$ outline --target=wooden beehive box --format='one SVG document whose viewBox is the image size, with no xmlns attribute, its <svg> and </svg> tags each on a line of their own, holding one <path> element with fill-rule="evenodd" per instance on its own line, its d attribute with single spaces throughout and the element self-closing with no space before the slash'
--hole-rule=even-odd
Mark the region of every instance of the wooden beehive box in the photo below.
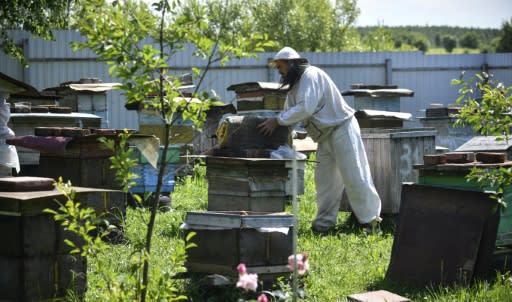
<svg viewBox="0 0 512 302">
<path fill-rule="evenodd" d="M 400 205 L 402 182 L 413 182 L 417 181 L 418 174 L 412 166 L 423 163 L 423 154 L 433 154 L 435 150 L 435 137 L 436 131 L 432 128 L 375 129 L 369 128 L 367 129 L 362 129 L 361 134 L 371 171 L 374 183 L 382 202 L 382 213 L 395 214 L 399 212 Z M 350 207 L 346 196 L 344 196 L 341 207 L 342 210 L 350 211 Z"/>
<path fill-rule="evenodd" d="M 278 111 L 283 110 L 287 92 L 286 87 L 283 87 L 282 84 L 274 82 L 246 82 L 232 85 L 227 88 L 228 91 L 234 91 L 236 95 L 236 105 L 237 111 L 268 110 L 273 110 Z"/>
<path fill-rule="evenodd" d="M 101 118 L 95 115 L 86 113 L 75 113 L 68 114 L 48 113 L 12 113 L 8 125 L 15 133 L 18 136 L 37 135 L 35 132 L 37 128 L 47 127 L 48 128 L 73 128 L 78 126 L 96 128 L 100 126 Z M 30 165 L 39 165 L 40 152 L 23 147 L 17 147 L 17 148 L 21 166 Z"/>
<path fill-rule="evenodd" d="M 284 211 L 286 203 L 293 194 L 291 186 L 292 174 L 291 160 L 280 160 L 276 159 L 217 157 L 206 157 L 208 188 L 208 211 L 237 210 L 275 212 Z M 304 177 L 305 161 L 298 161 L 297 174 L 297 194 L 304 194 Z"/>
<path fill-rule="evenodd" d="M 353 84 L 355 85 L 351 85 L 351 89 L 342 93 L 345 96 L 354 96 L 354 108 L 357 110 L 366 110 L 364 109 L 396 112 L 400 112 L 400 97 L 410 97 L 414 96 L 414 92 L 410 90 L 396 87 L 398 86 L 372 85 Z"/>
<path fill-rule="evenodd" d="M 463 144 L 454 151 L 459 152 L 497 152 L 506 153 L 506 160 L 512 160 L 512 141 L 509 137 L 508 141 L 504 138 L 499 139 L 498 137 L 494 136 L 475 136 Z"/>
<path fill-rule="evenodd" d="M 143 164 L 140 164 L 130 169 L 130 171 L 140 176 L 134 180 L 135 184 L 134 186 L 130 188 L 130 192 L 139 193 L 152 192 L 156 192 L 159 169 L 159 165 L 157 169 L 147 163 Z M 161 192 L 164 193 L 169 193 L 174 191 L 175 182 L 175 178 L 176 164 L 166 164 L 162 181 Z"/>
<path fill-rule="evenodd" d="M 64 242 L 65 238 L 80 244 L 75 238 L 63 230 L 50 214 L 43 213 L 44 209 L 49 208 L 56 210 L 59 206 L 57 202 L 64 203 L 67 199 L 56 189 L 42 191 L 0 192 L 0 227 L 4 232 L 4 240 L 9 243 L 0 246 L 0 301 L 45 301 L 65 296 L 68 289 L 72 286 L 79 295 L 85 293 L 86 285 L 87 259 L 78 255 L 69 255 L 70 247 Z M 92 207 L 99 214 L 108 212 L 112 215 L 105 216 L 113 224 L 118 224 L 120 217 L 125 217 L 125 195 L 119 191 L 75 187 L 75 200 L 80 201 L 83 207 Z M 74 272 L 78 274 L 73 279 Z"/>
<path fill-rule="evenodd" d="M 238 264 L 243 263 L 247 266 L 249 272 L 261 274 L 282 274 L 287 272 L 288 256 L 292 254 L 292 237 L 293 215 L 282 213 L 269 213 L 227 211 L 187 212 L 185 234 L 192 232 L 197 233 L 191 240 L 198 246 L 187 250 L 187 260 L 185 264 L 189 272 L 212 273 L 235 277 L 238 273 L 236 269 Z"/>
</svg>

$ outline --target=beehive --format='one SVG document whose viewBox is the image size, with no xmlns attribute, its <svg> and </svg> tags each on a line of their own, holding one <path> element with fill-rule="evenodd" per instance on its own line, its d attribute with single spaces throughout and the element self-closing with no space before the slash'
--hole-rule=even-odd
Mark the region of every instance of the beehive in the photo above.
<svg viewBox="0 0 512 302">
<path fill-rule="evenodd" d="M 273 212 L 283 212 L 287 202 L 292 194 L 292 160 L 284 160 L 264 158 L 252 158 L 218 157 L 206 157 L 208 188 L 208 211 L 230 211 L 239 210 Z M 304 194 L 304 178 L 305 160 L 298 161 L 297 178 L 297 194 Z"/>
<path fill-rule="evenodd" d="M 191 239 L 198 247 L 187 250 L 187 259 L 185 265 L 189 272 L 212 273 L 234 276 L 238 274 L 236 267 L 243 262 L 251 273 L 266 274 L 281 274 L 289 271 L 286 266 L 288 262 L 288 256 L 292 254 L 292 238 L 293 216 L 285 213 L 269 213 L 226 211 L 210 211 L 206 212 L 187 212 L 185 234 L 193 231 L 196 235 Z"/>
<path fill-rule="evenodd" d="M 236 105 L 237 111 L 268 110 L 281 111 L 284 107 L 287 91 L 286 87 L 283 87 L 280 83 L 270 82 L 247 82 L 232 85 L 227 88 L 228 91 L 234 91 L 236 95 Z"/>
<path fill-rule="evenodd" d="M 35 301 L 46 300 L 65 296 L 67 290 L 72 286 L 78 295 L 84 295 L 86 288 L 86 280 L 87 262 L 85 258 L 69 254 L 70 247 L 63 242 L 66 238 L 78 243 L 74 237 L 64 231 L 51 215 L 43 213 L 44 209 L 48 208 L 56 210 L 58 206 L 56 200 L 62 203 L 66 201 L 63 195 L 56 189 L 44 191 L 0 192 L 0 227 L 6 231 L 4 240 L 10 244 L 0 245 L 0 301 Z M 117 191 L 75 187 L 76 195 L 75 200 L 80 201 L 83 207 L 91 207 L 96 210 L 98 214 L 108 212 L 112 214 L 108 216 L 112 223 L 117 219 L 124 216 L 124 193 Z"/>
</svg>

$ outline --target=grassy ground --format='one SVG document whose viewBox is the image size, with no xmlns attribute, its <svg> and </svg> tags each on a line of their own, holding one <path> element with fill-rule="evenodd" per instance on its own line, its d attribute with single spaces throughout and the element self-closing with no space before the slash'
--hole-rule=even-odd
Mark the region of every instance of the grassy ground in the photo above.
<svg viewBox="0 0 512 302">
<path fill-rule="evenodd" d="M 307 251 L 310 255 L 311 271 L 302 279 L 305 293 L 305 301 L 346 301 L 346 295 L 378 289 L 385 289 L 417 301 L 512 301 L 512 283 L 510 273 L 498 274 L 495 280 L 478 282 L 471 287 L 437 287 L 411 288 L 385 282 L 384 277 L 389 263 L 396 220 L 392 217 L 386 217 L 382 228 L 384 233 L 377 235 L 367 235 L 356 225 L 352 223 L 348 213 L 340 213 L 336 229 L 326 236 L 318 236 L 311 232 L 310 225 L 315 213 L 315 196 L 311 164 L 306 170 L 305 193 L 300 199 L 298 238 L 298 251 Z M 207 203 L 207 186 L 204 176 L 205 167 L 199 167 L 197 176 L 187 178 L 177 186 L 172 198 L 173 210 L 158 215 L 153 243 L 152 262 L 153 267 L 161 268 L 166 266 L 177 247 L 183 245 L 179 228 L 184 220 L 187 211 L 196 210 L 205 210 Z M 123 259 L 129 258 L 132 245 L 142 245 L 146 227 L 143 222 L 148 216 L 147 210 L 128 209 L 126 231 L 127 243 L 115 246 L 104 255 L 106 261 L 116 272 L 125 273 L 128 269 L 129 263 Z M 178 288 L 192 301 L 237 301 L 241 294 L 240 290 L 232 287 L 206 288 L 195 278 L 178 279 Z M 101 277 L 89 270 L 87 301 L 97 301 L 96 294 L 101 283 Z"/>
</svg>

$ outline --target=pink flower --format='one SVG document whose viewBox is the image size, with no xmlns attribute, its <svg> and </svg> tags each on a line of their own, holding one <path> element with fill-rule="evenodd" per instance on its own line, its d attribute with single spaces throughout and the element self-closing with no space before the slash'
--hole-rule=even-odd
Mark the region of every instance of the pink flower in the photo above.
<svg viewBox="0 0 512 302">
<path fill-rule="evenodd" d="M 268 299 L 265 294 L 260 294 L 262 295 L 258 296 L 257 302 L 268 302 Z"/>
<path fill-rule="evenodd" d="M 258 275 L 256 274 L 249 274 L 245 273 L 239 275 L 239 279 L 236 285 L 236 287 L 240 287 L 244 289 L 245 290 L 249 290 L 256 291 L 258 284 Z"/>
<path fill-rule="evenodd" d="M 246 267 L 244 263 L 240 263 L 237 267 L 237 270 L 240 275 L 245 274 L 247 271 Z"/>
<path fill-rule="evenodd" d="M 309 268 L 309 263 L 308 261 L 309 255 L 305 252 L 296 255 L 297 263 L 297 271 L 299 275 L 304 275 L 307 270 L 308 272 Z M 294 271 L 294 255 L 290 255 L 288 258 L 288 264 L 287 266 L 290 271 Z"/>
<path fill-rule="evenodd" d="M 236 287 L 240 287 L 244 289 L 245 290 L 249 290 L 256 291 L 258 284 L 258 278 L 257 274 L 249 274 L 247 273 L 247 269 L 244 263 L 240 263 L 237 267 L 237 270 L 239 274 L 239 279 L 236 285 Z"/>
</svg>

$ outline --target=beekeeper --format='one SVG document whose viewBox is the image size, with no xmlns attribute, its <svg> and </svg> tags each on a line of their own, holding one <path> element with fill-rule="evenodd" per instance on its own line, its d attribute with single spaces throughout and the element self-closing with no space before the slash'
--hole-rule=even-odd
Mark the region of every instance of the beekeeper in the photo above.
<svg viewBox="0 0 512 302">
<path fill-rule="evenodd" d="M 8 127 L 8 123 L 10 116 L 10 108 L 6 101 L 9 97 L 9 93 L 5 91 L 0 90 L 0 177 L 11 176 L 11 172 L 14 167 L 17 173 L 20 171 L 20 165 L 18 155 L 15 146 L 10 145 L 6 144 L 5 140 L 14 136 L 14 132 Z"/>
<path fill-rule="evenodd" d="M 268 118 L 258 126 L 260 133 L 270 136 L 278 126 L 293 126 L 301 122 L 308 134 L 318 145 L 316 154 L 317 164 L 314 176 L 317 192 L 317 213 L 312 225 L 313 232 L 325 233 L 335 226 L 343 191 L 346 191 L 351 208 L 358 221 L 366 227 L 374 230 L 380 222 L 381 201 L 373 182 L 358 123 L 354 115 L 355 110 L 347 104 L 332 79 L 322 69 L 309 65 L 306 58 L 301 58 L 295 50 L 289 47 L 284 47 L 274 57 L 269 65 L 278 69 L 282 77 L 281 81 L 283 85 L 290 85 L 283 111 L 274 118 Z"/>
</svg>

